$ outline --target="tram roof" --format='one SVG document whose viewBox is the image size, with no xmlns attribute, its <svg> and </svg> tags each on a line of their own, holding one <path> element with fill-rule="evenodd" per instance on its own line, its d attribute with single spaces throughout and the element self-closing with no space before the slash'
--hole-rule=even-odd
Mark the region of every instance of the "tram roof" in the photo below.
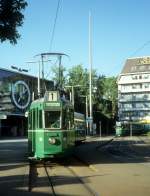
<svg viewBox="0 0 150 196">
<path fill-rule="evenodd" d="M 70 57 L 68 55 L 64 53 L 54 52 L 46 52 L 44 53 L 38 54 L 34 57 L 39 56 L 67 56 Z"/>
</svg>

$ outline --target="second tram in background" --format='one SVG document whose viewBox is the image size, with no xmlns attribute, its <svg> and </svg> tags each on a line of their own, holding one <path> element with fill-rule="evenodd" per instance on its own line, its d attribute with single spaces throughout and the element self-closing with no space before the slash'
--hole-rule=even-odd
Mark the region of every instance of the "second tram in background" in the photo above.
<svg viewBox="0 0 150 196">
<path fill-rule="evenodd" d="M 44 97 L 37 100 L 33 101 L 28 112 L 28 140 L 29 156 L 38 159 L 48 158 L 53 157 L 59 155 L 63 155 L 70 154 L 75 146 L 75 144 L 84 141 L 86 137 L 86 125 L 84 115 L 79 113 L 74 112 L 74 109 L 71 102 L 67 100 L 62 96 L 60 96 L 59 91 L 47 91 Z"/>
</svg>

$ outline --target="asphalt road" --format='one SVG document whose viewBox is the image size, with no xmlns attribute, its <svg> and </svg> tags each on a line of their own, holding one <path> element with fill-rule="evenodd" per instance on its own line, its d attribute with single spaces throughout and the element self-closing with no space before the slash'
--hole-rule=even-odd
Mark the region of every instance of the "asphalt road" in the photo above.
<svg viewBox="0 0 150 196">
<path fill-rule="evenodd" d="M 80 148 L 76 149 L 76 154 L 85 161 L 86 161 L 93 170 L 93 171 L 90 175 L 82 172 L 82 170 L 79 170 L 80 176 L 84 177 L 84 179 L 95 191 L 99 193 L 99 195 L 106 196 L 134 196 L 132 195 L 141 196 L 150 196 L 150 140 L 146 138 L 132 137 L 133 138 L 127 137 L 125 138 L 116 138 L 110 143 L 106 145 L 102 146 L 101 145 L 100 141 L 90 141 L 86 144 Z"/>
<path fill-rule="evenodd" d="M 6 195 L 16 196 L 17 195 L 24 195 L 29 192 L 27 190 L 28 175 L 28 171 L 27 152 L 27 139 L 10 139 L 6 140 L 0 140 L 0 194 L 1 196 Z"/>
<path fill-rule="evenodd" d="M 150 142 L 149 138 L 139 137 L 114 138 L 114 141 L 109 142 L 113 137 L 106 137 L 104 138 L 88 138 L 85 144 L 79 146 L 75 149 L 75 153 L 81 162 L 74 163 L 74 161 L 70 162 L 70 168 L 75 172 L 82 182 L 88 185 L 97 195 L 104 196 L 150 196 Z M 0 140 L 0 195 L 9 195 L 13 196 L 20 195 L 50 195 L 46 189 L 47 185 L 46 178 L 42 176 L 39 187 L 38 187 L 32 192 L 28 192 L 28 180 L 29 170 L 27 156 L 27 139 L 11 139 L 9 140 Z M 53 171 L 57 178 L 55 183 L 58 191 L 59 189 L 62 194 L 65 189 L 65 194 L 70 196 L 77 195 L 75 191 L 70 190 L 77 190 L 79 185 L 74 178 L 68 176 L 64 169 L 55 167 Z M 73 183 L 69 180 L 69 179 L 73 179 Z M 60 176 L 64 176 L 64 179 Z"/>
</svg>

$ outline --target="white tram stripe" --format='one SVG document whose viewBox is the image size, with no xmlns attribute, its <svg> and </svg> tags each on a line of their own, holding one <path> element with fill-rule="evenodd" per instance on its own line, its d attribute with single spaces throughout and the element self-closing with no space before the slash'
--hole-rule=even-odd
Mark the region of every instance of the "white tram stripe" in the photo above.
<svg viewBox="0 0 150 196">
<path fill-rule="evenodd" d="M 2 139 L 1 141 L 0 139 L 0 143 L 13 143 L 16 142 L 14 143 L 18 142 L 16 143 L 23 142 L 27 142 L 27 139 Z"/>
<path fill-rule="evenodd" d="M 53 133 L 57 131 L 60 132 L 68 132 L 72 131 L 73 132 L 75 130 L 28 130 L 28 132 L 44 132 L 48 133 L 49 132 L 53 132 Z"/>
</svg>

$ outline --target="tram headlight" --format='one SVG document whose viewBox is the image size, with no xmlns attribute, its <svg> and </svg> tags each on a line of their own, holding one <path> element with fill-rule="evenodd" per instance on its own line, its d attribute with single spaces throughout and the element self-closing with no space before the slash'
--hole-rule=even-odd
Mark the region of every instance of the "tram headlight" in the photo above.
<svg viewBox="0 0 150 196">
<path fill-rule="evenodd" d="M 49 138 L 48 141 L 50 144 L 55 144 L 56 143 L 56 139 L 54 138 Z"/>
</svg>

